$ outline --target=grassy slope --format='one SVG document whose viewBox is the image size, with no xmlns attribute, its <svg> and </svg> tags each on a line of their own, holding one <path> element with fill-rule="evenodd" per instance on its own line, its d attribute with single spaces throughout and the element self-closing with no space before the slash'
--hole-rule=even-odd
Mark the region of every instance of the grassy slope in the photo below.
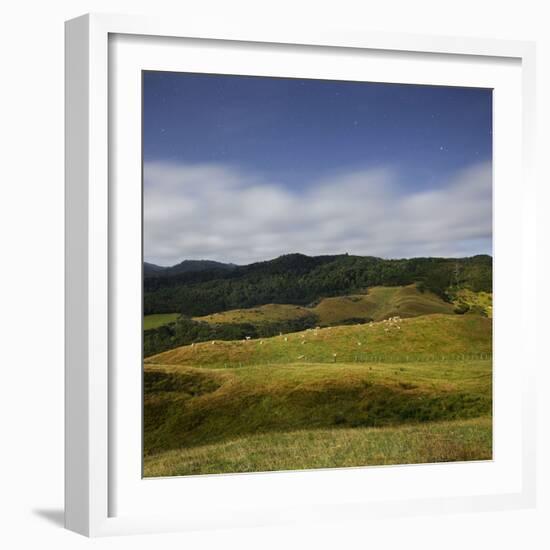
<svg viewBox="0 0 550 550">
<path fill-rule="evenodd" d="M 301 469 L 442 462 L 472 460 L 486 460 L 492 458 L 492 438 L 491 419 L 486 417 L 475 419 L 381 428 L 341 428 L 268 433 L 243 437 L 220 443 L 169 451 L 145 457 L 144 469 L 147 476 L 168 476 L 198 474 L 213 474 L 223 472 L 248 472 Z"/>
<path fill-rule="evenodd" d="M 305 307 L 286 304 L 267 304 L 259 307 L 244 309 L 236 309 L 195 318 L 195 320 L 213 323 L 247 323 L 258 324 L 264 322 L 269 322 L 289 320 L 301 318 L 313 312 Z"/>
<path fill-rule="evenodd" d="M 201 369 L 179 366 L 148 366 L 145 371 L 145 430 L 144 445 L 146 454 L 182 447 L 201 445 L 252 434 L 338 427 L 365 427 L 391 425 L 404 423 L 471 418 L 491 414 L 491 363 L 487 360 L 461 362 L 389 364 L 315 364 L 267 365 L 228 369 Z"/>
<path fill-rule="evenodd" d="M 371 318 L 376 321 L 397 315 L 404 317 L 410 317 L 432 313 L 453 313 L 453 306 L 430 292 L 421 293 L 417 289 L 415 284 L 403 287 L 373 287 L 365 294 L 328 298 L 323 299 L 314 307 L 310 308 L 285 304 L 269 304 L 254 308 L 232 310 L 196 318 L 200 320 L 215 323 L 257 323 L 299 318 L 311 313 L 317 314 L 320 324 L 333 324 L 352 318 Z"/>
<path fill-rule="evenodd" d="M 490 319 L 473 315 L 453 315 L 434 314 L 402 320 L 398 323 L 381 322 L 361 325 L 330 327 L 303 331 L 260 340 L 207 342 L 181 347 L 147 358 L 145 362 L 149 364 L 182 365 L 210 367 L 238 366 L 242 364 L 272 363 L 293 363 L 298 361 L 339 362 L 354 362 L 359 354 L 380 354 L 388 356 L 390 360 L 397 354 L 421 358 L 426 354 L 443 352 L 447 354 L 470 353 L 491 353 L 492 323 Z"/>
<path fill-rule="evenodd" d="M 157 314 L 145 315 L 143 319 L 143 326 L 144 330 L 147 330 L 160 327 L 160 326 L 165 325 L 174 321 L 179 317 L 179 313 L 166 313 L 164 314 Z"/>
<path fill-rule="evenodd" d="M 435 314 L 392 322 L 326 328 L 253 341 L 204 343 L 181 347 L 149 358 L 145 365 L 144 433 L 145 475 L 174 475 L 188 473 L 213 473 L 243 471 L 489 458 L 491 452 L 490 419 L 492 404 L 492 366 L 490 360 L 441 360 L 429 362 L 413 362 L 414 357 L 426 352 L 465 353 L 491 352 L 491 319 L 473 315 L 457 316 Z M 392 357 L 397 352 L 410 354 L 408 362 L 363 363 L 355 361 L 359 350 Z M 327 441 L 334 441 L 343 448 L 327 448 Z M 464 421 L 474 418 L 481 420 L 469 423 Z"/>
<path fill-rule="evenodd" d="M 369 317 L 376 321 L 382 320 L 397 315 L 404 318 L 434 313 L 442 313 L 453 314 L 452 306 L 430 292 L 420 293 L 414 284 L 403 287 L 376 287 L 369 289 L 368 294 L 323 299 L 313 310 L 318 314 L 323 324 L 336 323 L 347 318 L 360 317 Z"/>
</svg>

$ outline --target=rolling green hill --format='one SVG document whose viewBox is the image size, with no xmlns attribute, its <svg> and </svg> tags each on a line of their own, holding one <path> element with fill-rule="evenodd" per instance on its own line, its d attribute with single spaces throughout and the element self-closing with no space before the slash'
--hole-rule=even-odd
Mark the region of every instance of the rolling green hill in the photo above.
<svg viewBox="0 0 550 550">
<path fill-rule="evenodd" d="M 408 423 L 471 418 L 489 414 L 491 410 L 491 370 L 489 361 L 411 363 L 398 366 L 382 364 L 310 364 L 260 365 L 230 369 L 202 369 L 191 367 L 150 365 L 145 368 L 145 454 L 186 446 L 205 444 L 250 434 L 336 427 L 370 427 Z"/>
<path fill-rule="evenodd" d="M 432 293 L 427 291 L 421 293 L 415 285 L 411 285 L 404 287 L 372 287 L 366 293 L 347 296 L 341 296 L 321 299 L 314 307 L 305 307 L 286 304 L 269 304 L 255 308 L 231 310 L 196 318 L 196 320 L 212 323 L 247 323 L 256 324 L 300 318 L 312 313 L 316 315 L 319 325 L 327 325 L 336 324 L 353 319 L 358 319 L 379 321 L 397 315 L 404 317 L 409 317 L 433 313 L 453 314 L 453 306 Z"/>
<path fill-rule="evenodd" d="M 492 405 L 491 320 L 483 316 L 432 314 L 405 319 L 393 319 L 365 324 L 317 328 L 258 340 L 214 341 L 180 347 L 148 358 L 144 366 L 144 475 L 151 476 L 309 468 L 316 467 L 487 459 L 492 456 L 491 415 Z"/>
<path fill-rule="evenodd" d="M 295 362 L 300 360 L 326 362 L 355 361 L 358 354 L 371 354 L 395 356 L 423 357 L 430 354 L 491 353 L 492 322 L 489 318 L 473 315 L 456 315 L 434 314 L 406 319 L 396 322 L 381 322 L 358 325 L 321 328 L 256 340 L 220 341 L 205 342 L 176 348 L 147 358 L 145 362 L 149 364 L 185 365 L 217 368 L 242 364 Z"/>
</svg>

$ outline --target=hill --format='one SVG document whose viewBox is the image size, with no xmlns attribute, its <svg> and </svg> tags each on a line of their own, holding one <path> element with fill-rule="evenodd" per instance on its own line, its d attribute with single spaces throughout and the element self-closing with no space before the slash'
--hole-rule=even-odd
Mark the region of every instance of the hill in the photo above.
<svg viewBox="0 0 550 550">
<path fill-rule="evenodd" d="M 318 328 L 258 340 L 214 341 L 184 346 L 147 358 L 144 365 L 144 476 L 158 476 L 382 464 L 491 459 L 492 453 L 492 365 L 491 361 L 492 321 L 483 316 L 433 314 L 423 316 L 353 325 Z"/>
<path fill-rule="evenodd" d="M 404 287 L 373 287 L 363 294 L 325 298 L 310 307 L 306 307 L 283 304 L 269 304 L 255 308 L 231 310 L 196 318 L 197 321 L 204 321 L 210 323 L 250 323 L 254 325 L 300 318 L 304 318 L 309 314 L 314 314 L 319 325 L 323 326 L 354 321 L 379 321 L 397 315 L 404 318 L 433 313 L 454 313 L 453 306 L 429 291 L 420 292 L 415 284 Z"/>
<path fill-rule="evenodd" d="M 434 314 L 391 322 L 382 322 L 359 325 L 339 326 L 308 330 L 259 340 L 215 341 L 183 346 L 146 358 L 145 364 L 184 365 L 214 368 L 252 364 L 310 362 L 352 362 L 367 354 L 381 356 L 395 357 L 423 358 L 431 354 L 453 354 L 492 353 L 492 320 L 474 315 L 454 315 Z"/>
<path fill-rule="evenodd" d="M 144 277 L 167 277 L 187 273 L 194 273 L 215 270 L 230 270 L 236 268 L 235 264 L 230 264 L 209 260 L 185 260 L 175 265 L 168 267 L 163 267 L 146 262 L 144 262 Z"/>
<path fill-rule="evenodd" d="M 489 361 L 439 362 L 432 363 L 382 364 L 353 364 L 349 363 L 319 364 L 256 365 L 229 369 L 204 369 L 182 366 L 147 365 L 144 373 L 145 395 L 145 439 L 144 443 L 146 455 L 176 448 L 209 444 L 249 435 L 307 429 L 377 427 L 419 422 L 464 419 L 490 415 L 491 409 L 491 366 Z"/>
<path fill-rule="evenodd" d="M 143 268 L 143 273 L 144 277 L 158 276 L 159 275 L 168 268 L 165 267 L 156 265 L 151 263 L 145 262 L 144 261 Z"/>
<path fill-rule="evenodd" d="M 144 314 L 178 312 L 194 317 L 235 309 L 249 308 L 272 303 L 304 306 L 324 298 L 365 293 L 366 289 L 378 286 L 404 286 L 414 284 L 421 290 L 426 290 L 448 301 L 447 291 L 451 287 L 490 292 L 492 287 L 492 258 L 488 256 L 477 256 L 469 258 L 422 258 L 391 260 L 371 257 L 345 255 L 309 257 L 299 254 L 290 254 L 268 261 L 242 266 L 208 268 L 201 271 L 169 272 L 160 277 L 147 277 L 144 281 Z"/>
</svg>

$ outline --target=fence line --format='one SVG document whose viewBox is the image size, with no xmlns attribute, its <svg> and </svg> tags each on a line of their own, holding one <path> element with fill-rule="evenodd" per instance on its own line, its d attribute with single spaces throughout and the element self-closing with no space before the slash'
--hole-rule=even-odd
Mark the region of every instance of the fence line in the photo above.
<svg viewBox="0 0 550 550">
<path fill-rule="evenodd" d="M 475 361 L 492 360 L 492 352 L 464 353 L 440 353 L 380 354 L 363 352 L 354 354 L 353 356 L 341 357 L 320 358 L 308 356 L 297 358 L 293 360 L 289 358 L 268 360 L 260 358 L 254 360 L 246 361 L 240 360 L 233 363 L 227 362 L 216 364 L 209 364 L 204 366 L 226 368 L 238 368 L 257 365 L 281 365 L 294 363 L 309 364 L 354 363 L 394 363 L 398 364 L 407 363 L 423 363 L 446 362 Z M 200 363 L 195 366 L 202 366 Z"/>
</svg>

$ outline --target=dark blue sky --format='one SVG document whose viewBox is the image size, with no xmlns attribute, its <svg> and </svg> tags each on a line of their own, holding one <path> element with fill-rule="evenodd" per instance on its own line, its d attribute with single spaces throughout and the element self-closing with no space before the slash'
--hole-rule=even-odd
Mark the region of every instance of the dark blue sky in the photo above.
<svg viewBox="0 0 550 550">
<path fill-rule="evenodd" d="M 390 257 L 436 256 L 464 256 L 492 252 L 492 90 L 486 89 L 159 72 L 143 72 L 144 242 L 145 260 L 167 266 L 185 259 L 207 259 L 245 263 L 272 258 L 284 253 L 329 254 L 344 253 Z"/>
<path fill-rule="evenodd" d="M 144 115 L 143 119 L 144 161 L 163 160 L 190 163 L 226 163 L 258 171 L 284 185 L 301 186 L 341 170 L 362 169 L 389 165 L 399 171 L 405 185 L 426 186 L 476 161 L 490 160 L 492 155 L 492 91 L 487 89 L 388 84 L 158 72 L 144 72 Z"/>
</svg>

